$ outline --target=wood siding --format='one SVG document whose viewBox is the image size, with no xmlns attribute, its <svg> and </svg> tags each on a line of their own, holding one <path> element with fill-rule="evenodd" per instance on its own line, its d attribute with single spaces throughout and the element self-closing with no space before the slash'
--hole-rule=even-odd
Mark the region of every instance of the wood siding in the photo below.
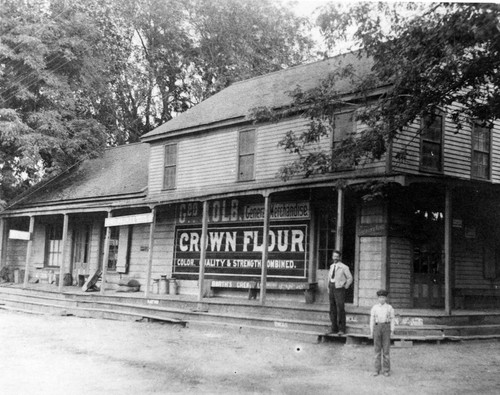
<svg viewBox="0 0 500 395">
<path fill-rule="evenodd" d="M 358 302 L 359 306 L 372 306 L 377 300 L 376 291 L 381 288 L 382 270 L 382 263 L 383 236 L 380 237 L 360 237 L 359 242 L 360 249 L 359 260 L 359 277 L 358 281 L 359 285 L 359 291 Z"/>
<path fill-rule="evenodd" d="M 413 269 L 412 264 L 411 243 L 408 239 L 392 237 L 389 240 L 389 279 L 390 303 L 395 307 L 404 308 L 408 308 L 412 307 L 411 291 L 412 287 L 412 273 Z"/>
<path fill-rule="evenodd" d="M 443 154 L 443 175 L 461 178 L 462 179 L 471 179 L 472 143 L 472 129 L 470 124 L 464 121 L 463 128 L 459 131 L 449 116 L 446 116 L 444 123 Z M 429 174 L 429 172 L 420 172 L 420 150 L 421 146 L 420 135 L 420 121 L 419 119 L 405 129 L 403 133 L 399 134 L 393 142 L 392 157 L 392 168 L 394 171 L 403 172 L 410 174 Z M 500 182 L 500 123 L 496 121 L 492 130 L 491 141 L 491 182 Z M 406 152 L 403 158 L 398 158 L 402 152 Z"/>
<path fill-rule="evenodd" d="M 240 130 L 252 129 L 252 125 L 244 128 L 228 128 L 169 140 L 167 144 L 177 143 L 176 190 L 180 192 L 185 191 L 201 191 L 207 187 L 224 186 L 241 183 L 237 180 L 238 162 L 238 134 Z M 300 117 L 295 117 L 276 123 L 260 125 L 256 128 L 255 151 L 255 182 L 262 182 L 279 180 L 279 171 L 282 166 L 294 160 L 295 156 L 290 154 L 277 145 L 291 129 L 298 135 L 307 129 L 308 120 Z M 151 197 L 163 193 L 164 146 L 167 142 L 152 144 L 150 152 L 149 171 L 149 193 Z M 345 172 L 347 174 L 380 174 L 385 172 L 386 165 L 385 158 L 378 161 L 364 161 L 357 169 Z M 331 139 L 327 137 L 321 140 L 313 149 L 329 151 L 331 145 Z M 357 126 L 358 134 L 362 131 L 363 127 Z"/>
</svg>

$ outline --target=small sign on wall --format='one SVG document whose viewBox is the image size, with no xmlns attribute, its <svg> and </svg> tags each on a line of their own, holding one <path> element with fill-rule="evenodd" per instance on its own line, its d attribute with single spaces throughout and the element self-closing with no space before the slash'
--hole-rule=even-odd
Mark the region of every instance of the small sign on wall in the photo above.
<svg viewBox="0 0 500 395">
<path fill-rule="evenodd" d="M 464 229 L 465 238 L 471 239 L 475 239 L 476 237 L 476 228 L 473 226 L 466 226 Z"/>
<path fill-rule="evenodd" d="M 31 236 L 30 232 L 14 230 L 11 229 L 9 232 L 9 239 L 23 240 L 28 241 L 31 239 Z"/>
</svg>

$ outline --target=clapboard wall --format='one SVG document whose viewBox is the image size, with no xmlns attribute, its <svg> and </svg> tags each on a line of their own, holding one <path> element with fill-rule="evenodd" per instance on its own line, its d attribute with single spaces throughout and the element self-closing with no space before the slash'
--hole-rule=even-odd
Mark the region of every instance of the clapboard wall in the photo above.
<svg viewBox="0 0 500 395">
<path fill-rule="evenodd" d="M 471 179 L 472 163 L 472 126 L 469 122 L 464 122 L 461 130 L 458 130 L 456 125 L 448 114 L 444 119 L 443 140 L 443 169 L 442 174 L 448 176 L 457 177 L 463 179 Z M 418 118 L 393 140 L 392 149 L 392 159 L 391 163 L 393 171 L 401 171 L 408 174 L 421 174 L 420 166 L 421 154 L 421 122 Z M 500 121 L 495 121 L 493 125 L 491 137 L 491 181 L 496 183 L 500 182 Z"/>
<path fill-rule="evenodd" d="M 154 197 L 163 193 L 164 153 L 166 144 L 177 144 L 176 191 L 195 194 L 208 188 L 224 187 L 240 183 L 237 178 L 238 164 L 238 134 L 240 130 L 254 129 L 256 133 L 255 158 L 255 183 L 270 181 L 279 181 L 279 171 L 281 167 L 297 158 L 280 147 L 279 143 L 291 129 L 298 135 L 308 128 L 308 120 L 300 117 L 294 117 L 283 121 L 255 126 L 250 125 L 238 127 L 230 127 L 191 134 L 151 143 L 149 170 L 149 196 Z M 350 175 L 355 174 L 379 174 L 386 171 L 386 162 L 383 158 L 377 161 L 363 161 L 359 167 L 346 173 Z M 331 137 L 324 137 L 317 143 L 310 146 L 311 150 L 329 150 L 331 146 Z M 361 125 L 357 129 L 360 134 L 363 129 Z"/>
</svg>

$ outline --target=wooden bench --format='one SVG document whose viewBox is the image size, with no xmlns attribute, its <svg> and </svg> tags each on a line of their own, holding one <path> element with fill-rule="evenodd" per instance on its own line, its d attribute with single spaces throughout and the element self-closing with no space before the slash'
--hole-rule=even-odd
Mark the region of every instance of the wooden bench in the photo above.
<svg viewBox="0 0 500 395">
<path fill-rule="evenodd" d="M 293 281 L 280 282 L 276 281 L 268 281 L 266 284 L 266 290 L 287 291 L 304 291 L 306 298 L 306 302 L 311 303 L 314 301 L 314 293 L 317 288 L 317 283 L 313 283 Z M 248 289 L 248 299 L 256 299 L 261 286 L 260 279 L 253 279 L 251 280 L 212 280 L 210 286 L 211 289 Z"/>
<path fill-rule="evenodd" d="M 465 297 L 474 297 L 480 299 L 486 297 L 495 297 L 500 298 L 500 289 L 487 288 L 489 289 L 471 288 L 455 288 L 452 292 L 454 298 L 455 304 L 455 308 L 459 308 L 463 309 L 465 306 Z"/>
</svg>

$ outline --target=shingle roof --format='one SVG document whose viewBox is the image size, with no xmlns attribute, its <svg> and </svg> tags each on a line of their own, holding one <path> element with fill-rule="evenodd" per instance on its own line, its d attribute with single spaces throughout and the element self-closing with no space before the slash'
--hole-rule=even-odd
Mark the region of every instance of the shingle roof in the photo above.
<svg viewBox="0 0 500 395">
<path fill-rule="evenodd" d="M 96 158 L 85 160 L 75 168 L 49 181 L 40 187 L 36 186 L 10 208 L 20 208 L 24 206 L 32 206 L 45 203 L 63 203 L 67 201 L 108 197 L 118 198 L 123 195 L 137 194 L 143 192 L 147 186 L 148 180 L 149 144 L 143 143 L 137 143 L 106 149 L 102 155 Z"/>
<path fill-rule="evenodd" d="M 332 72 L 350 64 L 354 67 L 357 73 L 362 74 L 369 72 L 373 64 L 372 60 L 365 57 L 360 58 L 357 53 L 350 53 L 318 62 L 298 66 L 235 83 L 143 136 L 144 140 L 150 140 L 175 131 L 198 127 L 232 119 L 247 116 L 251 109 L 263 106 L 273 108 L 278 108 L 290 105 L 292 98 L 289 93 L 299 86 L 304 91 L 315 87 Z M 346 93 L 352 91 L 352 82 L 347 78 L 338 82 L 337 91 Z"/>
</svg>

